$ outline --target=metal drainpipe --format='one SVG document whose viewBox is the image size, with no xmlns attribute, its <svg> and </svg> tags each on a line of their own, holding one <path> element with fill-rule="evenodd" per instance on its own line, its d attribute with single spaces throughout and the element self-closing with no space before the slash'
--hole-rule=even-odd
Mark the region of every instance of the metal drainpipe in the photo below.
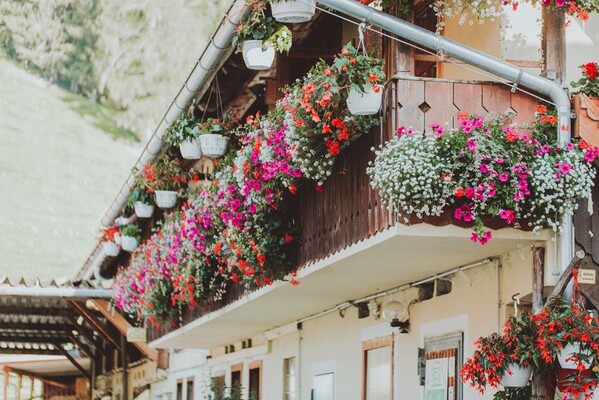
<svg viewBox="0 0 599 400">
<path fill-rule="evenodd" d="M 208 45 L 196 63 L 187 79 L 170 105 L 156 129 L 143 150 L 135 165 L 139 171 L 149 162 L 161 154 L 165 146 L 161 138 L 167 127 L 181 115 L 194 97 L 200 95 L 207 90 L 207 85 L 212 81 L 218 70 L 233 50 L 231 43 L 237 27 L 249 11 L 245 4 L 244 0 L 236 0 L 226 14 L 223 20 L 215 33 L 211 38 Z M 115 198 L 101 219 L 101 224 L 106 227 L 110 226 L 125 206 L 135 178 L 135 174 L 131 173 Z M 98 244 L 77 276 L 88 279 L 94 276 L 101 278 L 98 271 L 105 258 L 100 244 Z"/>
<path fill-rule="evenodd" d="M 538 93 L 549 97 L 557 108 L 559 121 L 558 126 L 558 145 L 563 146 L 571 140 L 571 109 L 569 96 L 561 86 L 551 80 L 531 74 L 511 64 L 482 52 L 428 31 L 415 25 L 352 0 L 316 0 L 322 5 L 338 11 L 346 15 L 376 26 L 396 35 L 432 50 L 437 51 L 505 79 L 515 84 L 524 86 Z M 570 262 L 574 255 L 573 221 L 571 216 L 564 216 L 562 222 L 562 232 L 558 237 L 558 254 L 557 259 L 559 271 L 563 271 Z"/>
</svg>

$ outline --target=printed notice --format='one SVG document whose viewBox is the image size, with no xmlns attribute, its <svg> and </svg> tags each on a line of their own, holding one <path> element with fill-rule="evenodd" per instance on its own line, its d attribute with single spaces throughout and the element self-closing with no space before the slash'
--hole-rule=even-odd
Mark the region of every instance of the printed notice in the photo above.
<svg viewBox="0 0 599 400">
<path fill-rule="evenodd" d="M 581 284 L 596 284 L 596 271 L 593 269 L 580 269 L 578 272 L 578 282 Z"/>
<path fill-rule="evenodd" d="M 426 370 L 425 393 L 425 400 L 447 400 L 448 388 L 448 358 L 441 358 L 439 359 L 434 359 L 426 360 Z"/>
</svg>

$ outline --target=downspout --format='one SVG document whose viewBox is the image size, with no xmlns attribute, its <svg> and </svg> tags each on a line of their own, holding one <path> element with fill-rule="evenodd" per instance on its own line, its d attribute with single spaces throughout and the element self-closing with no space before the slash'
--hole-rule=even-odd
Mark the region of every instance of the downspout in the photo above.
<svg viewBox="0 0 599 400">
<path fill-rule="evenodd" d="M 164 132 L 168 126 L 185 112 L 192 99 L 203 94 L 208 88 L 208 84 L 213 80 L 217 72 L 233 50 L 231 43 L 236 31 L 237 27 L 249 11 L 244 0 L 235 0 L 223 19 L 221 23 L 193 68 L 185 82 L 172 102 L 143 150 L 135 165 L 136 170 L 142 170 L 145 165 L 163 152 L 165 145 L 161 139 Z M 101 224 L 106 227 L 110 226 L 126 205 L 129 194 L 134 183 L 135 173 L 132 172 L 101 219 Z M 93 276 L 101 278 L 98 271 L 105 258 L 100 243 L 89 257 L 83 268 L 78 274 L 80 278 L 89 279 Z"/>
<path fill-rule="evenodd" d="M 482 52 L 428 31 L 415 25 L 362 4 L 354 0 L 316 0 L 320 4 L 340 12 L 346 15 L 373 25 L 431 50 L 447 55 L 512 82 L 516 85 L 522 85 L 542 95 L 548 96 L 556 106 L 558 114 L 558 145 L 564 147 L 571 139 L 571 109 L 569 96 L 560 85 L 548 79 L 531 74 L 511 64 Z M 557 257 L 558 269 L 562 272 L 569 264 L 574 255 L 573 221 L 571 216 L 563 216 L 562 225 L 562 232 L 558 238 L 558 253 Z"/>
</svg>

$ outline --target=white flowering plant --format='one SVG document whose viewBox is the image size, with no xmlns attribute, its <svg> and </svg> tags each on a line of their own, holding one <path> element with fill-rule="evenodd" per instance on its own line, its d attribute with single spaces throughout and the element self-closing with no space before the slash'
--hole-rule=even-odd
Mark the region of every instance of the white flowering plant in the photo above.
<svg viewBox="0 0 599 400">
<path fill-rule="evenodd" d="M 409 216 L 414 215 L 420 218 L 425 215 L 440 216 L 451 199 L 455 186 L 451 179 L 446 173 L 450 168 L 448 160 L 437 152 L 437 139 L 433 136 L 416 133 L 409 129 L 404 129 L 399 136 L 394 138 L 376 151 L 376 162 L 370 162 L 367 172 L 371 179 L 371 186 L 379 192 L 384 203 L 396 209 L 402 216 L 405 222 L 409 221 Z"/>
<path fill-rule="evenodd" d="M 368 167 L 372 187 L 379 192 L 383 201 L 407 221 L 411 217 L 436 216 L 451 211 L 455 223 L 473 226 L 472 241 L 484 244 L 491 239 L 492 233 L 487 226 L 498 221 L 507 226 L 537 231 L 546 228 L 560 230 L 560 216 L 573 213 L 579 200 L 589 197 L 595 174 L 594 160 L 599 154 L 599 150 L 582 142 L 561 148 L 554 143 L 557 119 L 552 113 L 542 106 L 537 109 L 536 122 L 526 127 L 507 126 L 505 117 L 486 119 L 479 115 L 459 114 L 459 128 L 446 131 L 440 124 L 433 124 L 431 134 L 416 133 L 404 128 L 398 130 L 399 137 L 390 141 L 377 151 L 375 161 Z"/>
<path fill-rule="evenodd" d="M 293 37 L 291 30 L 283 24 L 275 21 L 272 17 L 264 15 L 263 9 L 254 10 L 247 21 L 238 26 L 236 35 L 233 40 L 234 47 L 235 45 L 238 52 L 242 52 L 243 42 L 249 40 L 261 40 L 263 48 L 271 46 L 279 53 L 288 53 L 292 46 L 292 41 Z"/>
</svg>

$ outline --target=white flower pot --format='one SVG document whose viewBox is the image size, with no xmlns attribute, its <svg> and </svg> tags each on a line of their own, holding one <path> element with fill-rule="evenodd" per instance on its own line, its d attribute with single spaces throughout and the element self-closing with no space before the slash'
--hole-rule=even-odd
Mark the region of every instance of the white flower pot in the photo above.
<svg viewBox="0 0 599 400">
<path fill-rule="evenodd" d="M 181 154 L 184 159 L 200 159 L 202 156 L 202 152 L 199 141 L 198 139 L 190 139 L 180 143 L 179 147 Z"/>
<path fill-rule="evenodd" d="M 147 204 L 140 201 L 136 201 L 134 204 L 135 214 L 136 214 L 138 218 L 151 218 L 153 215 L 154 207 L 155 206 L 151 204 Z"/>
<path fill-rule="evenodd" d="M 284 0 L 274 1 L 270 0 L 272 15 L 278 22 L 287 23 L 297 23 L 309 21 L 315 13 L 315 0 Z"/>
<path fill-rule="evenodd" d="M 114 257 L 118 255 L 119 253 L 119 249 L 118 245 L 114 242 L 110 241 L 106 241 L 102 243 L 104 254 L 107 256 Z"/>
<path fill-rule="evenodd" d="M 157 190 L 155 193 L 155 199 L 157 206 L 163 209 L 175 207 L 178 199 L 178 193 L 175 191 L 169 191 Z"/>
<path fill-rule="evenodd" d="M 525 387 L 530 379 L 532 373 L 532 369 L 530 366 L 524 367 L 519 366 L 518 364 L 513 363 L 508 365 L 500 382 L 503 387 Z"/>
<path fill-rule="evenodd" d="M 265 70 L 271 68 L 275 55 L 275 51 L 271 43 L 266 43 L 266 50 L 263 49 L 261 40 L 247 40 L 243 42 L 243 48 L 242 50 L 243 58 L 247 68 L 253 70 Z"/>
<path fill-rule="evenodd" d="M 222 135 L 218 134 L 203 134 L 199 136 L 203 154 L 207 157 L 212 159 L 220 157 L 225 154 L 228 141 L 228 138 Z"/>
<path fill-rule="evenodd" d="M 347 100 L 347 105 L 350 112 L 354 115 L 372 115 L 378 113 L 381 107 L 382 99 L 382 89 L 379 90 L 378 93 L 373 91 L 373 86 L 367 83 L 364 87 L 364 93 L 360 93 L 357 89 L 351 88 Z"/>
<path fill-rule="evenodd" d="M 130 236 L 123 236 L 122 239 L 122 247 L 124 251 L 130 252 L 134 251 L 138 248 L 139 244 L 139 240 L 135 238 Z"/>
<path fill-rule="evenodd" d="M 569 359 L 571 360 L 567 360 L 572 357 L 572 353 L 580 353 L 580 343 L 567 343 L 558 355 L 558 361 L 561 367 L 565 369 L 576 369 L 578 364 L 575 360 Z M 583 361 L 582 363 L 587 370 L 590 367 L 591 363 L 590 361 Z M 590 351 L 586 351 L 582 354 L 590 354 Z"/>
<path fill-rule="evenodd" d="M 118 232 L 114 234 L 113 241 L 118 245 L 122 244 L 121 243 L 121 236 L 120 232 Z"/>
</svg>

